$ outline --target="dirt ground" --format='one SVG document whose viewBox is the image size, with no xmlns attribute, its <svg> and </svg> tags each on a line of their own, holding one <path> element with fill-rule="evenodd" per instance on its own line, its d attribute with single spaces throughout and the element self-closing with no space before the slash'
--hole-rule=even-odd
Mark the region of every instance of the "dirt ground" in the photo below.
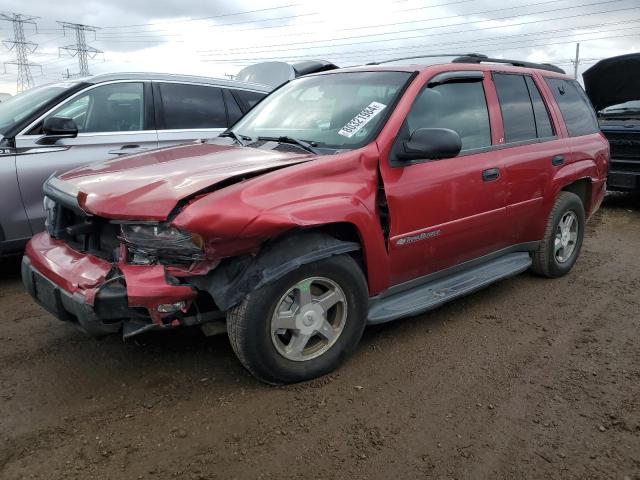
<svg viewBox="0 0 640 480">
<path fill-rule="evenodd" d="M 613 194 L 590 223 L 581 257 L 570 275 L 554 281 L 523 274 L 422 316 L 366 330 L 359 352 L 335 374 L 304 384 L 285 387 L 263 386 L 246 373 L 235 358 L 225 336 L 206 338 L 195 332 L 155 335 L 124 343 L 117 337 L 96 341 L 49 316 L 22 291 L 17 259 L 0 262 L 0 477 L 4 479 L 32 478 L 47 479 L 252 479 L 256 478 L 355 479 L 471 478 L 640 479 L 640 197 Z"/>
</svg>

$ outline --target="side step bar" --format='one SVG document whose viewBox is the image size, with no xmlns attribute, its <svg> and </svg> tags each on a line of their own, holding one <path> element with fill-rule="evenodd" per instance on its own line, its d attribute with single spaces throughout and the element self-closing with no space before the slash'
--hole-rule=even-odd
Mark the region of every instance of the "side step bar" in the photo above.
<svg viewBox="0 0 640 480">
<path fill-rule="evenodd" d="M 504 255 L 463 271 L 460 271 L 388 296 L 375 298 L 371 300 L 369 308 L 368 324 L 378 324 L 388 322 L 403 317 L 416 315 L 435 308 L 453 299 L 476 291 L 499 280 L 513 276 L 528 269 L 532 263 L 528 252 L 519 252 Z"/>
</svg>

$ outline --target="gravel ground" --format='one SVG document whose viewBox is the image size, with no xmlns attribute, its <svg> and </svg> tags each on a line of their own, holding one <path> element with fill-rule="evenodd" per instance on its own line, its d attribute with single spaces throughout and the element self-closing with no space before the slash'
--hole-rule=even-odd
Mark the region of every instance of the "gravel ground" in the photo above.
<svg viewBox="0 0 640 480">
<path fill-rule="evenodd" d="M 589 225 L 581 257 L 569 276 L 551 281 L 525 273 L 425 315 L 366 330 L 359 352 L 335 374 L 297 386 L 271 387 L 258 383 L 241 368 L 224 336 L 206 338 L 195 332 L 153 335 L 125 343 L 116 337 L 95 341 L 49 316 L 22 291 L 17 259 L 0 262 L 0 478 L 99 479 L 364 478 L 474 478 L 640 479 L 640 197 L 611 195 Z"/>
</svg>

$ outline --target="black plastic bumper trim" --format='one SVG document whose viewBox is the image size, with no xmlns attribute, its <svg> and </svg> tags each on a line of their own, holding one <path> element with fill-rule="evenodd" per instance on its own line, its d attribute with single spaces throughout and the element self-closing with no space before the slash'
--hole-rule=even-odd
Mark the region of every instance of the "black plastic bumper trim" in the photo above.
<svg viewBox="0 0 640 480">
<path fill-rule="evenodd" d="M 104 286 L 97 294 L 93 306 L 87 303 L 84 296 L 79 293 L 71 293 L 65 290 L 47 278 L 32 265 L 30 259 L 25 256 L 22 261 L 21 272 L 23 283 L 26 289 L 39 304 L 57 318 L 74 324 L 87 333 L 94 336 L 100 336 L 118 332 L 122 326 L 122 321 L 134 318 L 147 318 L 150 323 L 150 318 L 141 314 L 141 312 L 128 306 L 126 288 L 113 285 Z"/>
</svg>

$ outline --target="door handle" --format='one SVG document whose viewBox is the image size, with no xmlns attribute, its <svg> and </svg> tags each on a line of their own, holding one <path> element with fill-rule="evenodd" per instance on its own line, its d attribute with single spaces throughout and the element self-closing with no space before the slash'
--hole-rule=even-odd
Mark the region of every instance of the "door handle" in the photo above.
<svg viewBox="0 0 640 480">
<path fill-rule="evenodd" d="M 140 153 L 149 149 L 147 148 L 143 148 L 138 145 L 132 144 L 122 146 L 120 149 L 111 150 L 107 153 L 114 155 L 128 155 L 136 153 Z"/>
<path fill-rule="evenodd" d="M 552 163 L 552 165 L 557 166 L 561 165 L 564 163 L 565 159 L 564 155 L 559 154 L 554 156 L 551 161 Z"/>
<path fill-rule="evenodd" d="M 491 169 L 484 170 L 482 173 L 482 177 L 483 181 L 488 182 L 497 180 L 500 176 L 500 172 L 499 168 L 489 168 Z"/>
</svg>

